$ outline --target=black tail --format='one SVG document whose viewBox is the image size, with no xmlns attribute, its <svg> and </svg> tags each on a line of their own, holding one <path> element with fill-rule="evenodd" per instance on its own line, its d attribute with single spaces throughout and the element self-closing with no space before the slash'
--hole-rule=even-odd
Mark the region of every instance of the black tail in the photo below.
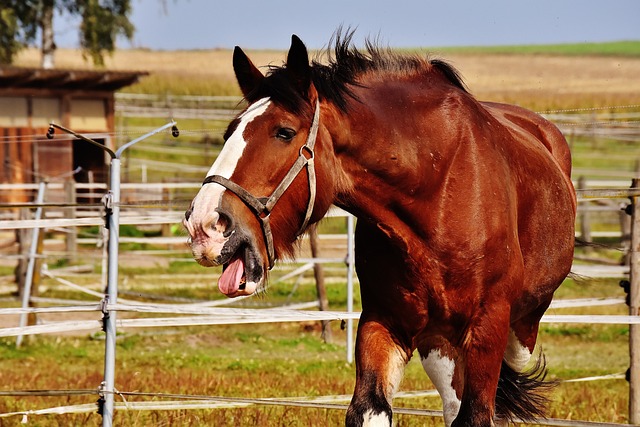
<svg viewBox="0 0 640 427">
<path fill-rule="evenodd" d="M 519 421 L 531 422 L 538 418 L 546 418 L 545 412 L 549 402 L 547 395 L 558 383 L 554 381 L 545 381 L 547 373 L 545 356 L 541 354 L 536 363 L 530 370 L 523 372 L 518 372 L 511 368 L 503 360 L 500 375 L 496 398 L 496 418 L 505 419 L 511 422 Z"/>
</svg>

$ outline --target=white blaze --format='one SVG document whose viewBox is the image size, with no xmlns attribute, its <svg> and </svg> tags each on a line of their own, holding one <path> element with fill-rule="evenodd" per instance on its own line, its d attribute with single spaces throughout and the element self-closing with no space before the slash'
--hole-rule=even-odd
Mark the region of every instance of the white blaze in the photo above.
<svg viewBox="0 0 640 427">
<path fill-rule="evenodd" d="M 223 148 L 208 172 L 206 176 L 219 175 L 229 179 L 234 172 L 247 144 L 243 135 L 245 129 L 253 120 L 261 115 L 266 111 L 270 104 L 269 98 L 263 98 L 248 107 L 246 111 L 238 117 L 239 123 L 237 127 L 225 143 Z M 219 206 L 220 199 L 225 190 L 222 186 L 214 183 L 210 183 L 203 186 L 194 199 L 193 204 L 193 211 L 189 220 L 195 223 L 200 223 L 205 224 L 210 223 L 215 224 L 218 215 L 214 209 Z M 208 214 L 214 218 L 207 218 Z"/>
<path fill-rule="evenodd" d="M 248 107 L 246 111 L 238 117 L 240 121 L 237 127 L 233 133 L 225 143 L 223 149 L 210 169 L 206 176 L 219 175 L 229 179 L 234 171 L 247 143 L 244 139 L 243 133 L 247 126 L 252 120 L 261 115 L 266 111 L 270 104 L 269 98 L 263 98 Z"/>
</svg>

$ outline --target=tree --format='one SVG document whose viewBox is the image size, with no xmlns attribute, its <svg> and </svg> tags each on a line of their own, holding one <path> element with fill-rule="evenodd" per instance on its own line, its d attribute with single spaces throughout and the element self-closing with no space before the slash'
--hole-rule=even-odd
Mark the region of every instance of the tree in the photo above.
<svg viewBox="0 0 640 427">
<path fill-rule="evenodd" d="M 53 17 L 55 11 L 73 16 L 79 16 L 82 20 L 79 30 L 79 35 L 83 56 L 89 57 L 97 67 L 104 65 L 104 54 L 114 52 L 116 39 L 120 34 L 131 40 L 134 30 L 133 24 L 129 20 L 131 9 L 131 0 L 0 0 L 0 64 L 11 64 L 19 50 L 36 40 L 37 35 L 41 34 L 42 68 L 52 68 L 55 49 L 53 26 Z"/>
<path fill-rule="evenodd" d="M 25 44 L 28 40 L 32 40 L 36 37 L 37 28 L 35 16 L 36 12 L 31 6 L 29 1 L 9 0 L 1 0 L 0 7 L 0 63 L 11 63 L 14 57 Z"/>
</svg>

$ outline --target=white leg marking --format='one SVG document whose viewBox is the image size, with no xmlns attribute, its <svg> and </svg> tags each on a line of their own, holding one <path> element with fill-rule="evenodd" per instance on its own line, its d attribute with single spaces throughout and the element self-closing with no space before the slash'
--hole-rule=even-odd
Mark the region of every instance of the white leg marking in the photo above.
<svg viewBox="0 0 640 427">
<path fill-rule="evenodd" d="M 521 372 L 529 361 L 531 357 L 531 353 L 528 348 L 521 344 L 514 331 L 510 328 L 507 346 L 505 351 L 504 358 L 505 362 L 513 369 L 519 372 Z"/>
<path fill-rule="evenodd" d="M 388 415 L 384 412 L 375 414 L 370 410 L 365 412 L 363 420 L 363 427 L 389 427 L 392 425 L 391 420 Z"/>
<path fill-rule="evenodd" d="M 383 377 L 386 378 L 386 383 L 382 384 L 384 396 L 391 408 L 393 396 L 396 392 L 401 382 L 406 364 L 406 359 L 400 349 L 394 346 L 388 353 L 388 357 L 386 365 L 386 377 L 383 373 Z M 392 422 L 391 415 L 379 409 L 369 409 L 364 412 L 362 422 L 363 427 L 392 427 Z"/>
<path fill-rule="evenodd" d="M 439 349 L 433 349 L 426 357 L 421 359 L 423 367 L 426 372 L 436 387 L 440 395 L 443 402 L 443 413 L 446 426 L 450 426 L 460 410 L 461 401 L 458 398 L 452 384 L 455 367 L 455 362 L 447 357 L 442 356 Z"/>
<path fill-rule="evenodd" d="M 393 352 L 389 356 L 389 365 L 387 377 L 388 379 L 388 384 L 385 390 L 385 394 L 390 405 L 394 394 L 396 393 L 401 381 L 403 377 L 406 361 L 399 349 L 394 347 Z"/>
</svg>

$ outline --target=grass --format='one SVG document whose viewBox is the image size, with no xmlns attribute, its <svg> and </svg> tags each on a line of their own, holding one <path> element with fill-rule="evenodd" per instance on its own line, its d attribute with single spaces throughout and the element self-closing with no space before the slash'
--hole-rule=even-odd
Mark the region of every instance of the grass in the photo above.
<svg viewBox="0 0 640 427">
<path fill-rule="evenodd" d="M 513 45 L 491 46 L 473 46 L 451 47 L 436 48 L 435 50 L 445 53 L 452 53 L 504 55 L 547 55 L 570 56 L 625 57 L 636 58 L 640 57 L 640 41 L 628 41 L 620 41 L 597 43 L 574 43 L 543 45 Z"/>
<path fill-rule="evenodd" d="M 298 323 L 216 326 L 167 329 L 120 330 L 117 347 L 116 386 L 120 391 L 237 397 L 283 397 L 335 395 L 349 395 L 354 387 L 355 367 L 345 362 L 345 333 L 337 323 L 332 324 L 334 343 L 323 343 L 318 323 Z M 102 379 L 104 334 L 99 333 L 76 336 L 39 336 L 28 339 L 22 348 L 16 350 L 13 339 L 0 339 L 0 377 L 4 389 L 95 389 Z M 628 327 L 618 325 L 561 325 L 545 324 L 541 326 L 539 342 L 547 358 L 552 379 L 570 379 L 624 372 L 628 365 Z M 117 411 L 115 424 L 126 426 L 166 425 L 239 425 L 312 426 L 341 425 L 345 411 L 273 406 L 258 406 L 246 408 L 203 410 L 138 411 Z M 148 294 L 204 300 L 222 298 L 215 290 L 215 279 L 219 269 L 204 269 L 193 262 L 158 259 L 157 265 L 142 266 L 123 248 L 120 271 L 122 297 L 144 300 Z M 585 383 L 562 383 L 553 393 L 549 415 L 553 417 L 609 422 L 625 422 L 628 386 L 624 379 Z M 305 280 L 298 286 L 291 282 L 276 283 L 274 279 L 265 295 L 244 304 L 248 307 L 315 300 L 315 288 Z M 64 397 L 0 397 L 0 413 L 94 402 L 96 395 Z M 557 292 L 557 298 L 606 297 L 623 295 L 616 280 L 567 280 Z M 100 415 L 92 413 L 76 415 L 29 416 L 30 423 L 41 426 L 70 425 L 100 425 Z M 433 388 L 423 371 L 418 357 L 414 357 L 407 367 L 401 390 L 420 390 Z M 327 286 L 330 308 L 344 311 L 346 298 L 344 282 L 330 281 Z M 437 397 L 396 399 L 395 406 L 439 409 L 441 404 Z M 442 420 L 416 416 L 396 415 L 397 426 L 442 426 Z M 77 294 L 46 280 L 41 287 L 41 297 L 78 298 Z M 598 313 L 625 314 L 625 306 L 606 308 L 557 310 L 553 313 Z M 100 276 L 96 273 L 72 278 L 75 283 L 96 284 Z M 340 231 L 344 221 L 334 219 L 323 224 L 323 232 Z M 127 396 L 128 401 L 166 400 L 157 396 Z M 21 417 L 2 419 L 2 426 L 20 425 Z M 129 235 L 138 235 L 140 231 L 125 229 Z M 173 279 L 160 278 L 159 274 L 172 275 Z M 277 268 L 271 278 L 283 274 Z"/>
<path fill-rule="evenodd" d="M 622 171 L 633 172 L 637 170 L 638 164 L 640 157 L 640 149 L 636 143 L 630 142 L 625 142 L 609 137 L 587 136 L 579 137 L 575 137 L 570 134 L 566 137 L 571 147 L 573 164 L 573 169 L 597 169 L 621 172 Z"/>
<path fill-rule="evenodd" d="M 345 362 L 345 333 L 336 323 L 332 324 L 334 343 L 326 344 L 320 338 L 320 327 L 316 322 L 196 327 L 172 329 L 121 330 L 117 344 L 116 388 L 121 391 L 238 397 L 289 397 L 351 394 L 354 385 L 355 367 Z M 102 333 L 78 336 L 39 336 L 28 339 L 22 348 L 16 349 L 13 339 L 0 339 L 0 377 L 5 389 L 95 389 L 101 380 L 104 343 Z M 567 379 L 624 372 L 628 364 L 628 327 L 615 325 L 545 325 L 541 327 L 539 342 L 544 349 L 552 378 Z M 165 425 L 238 425 L 311 426 L 340 425 L 343 421 L 344 411 L 273 406 L 258 406 L 238 409 L 150 411 L 117 411 L 115 424 L 127 426 Z M 551 417 L 613 422 L 625 422 L 628 388 L 623 379 L 586 383 L 562 383 L 552 394 Z M 123 265 L 121 276 L 126 278 L 126 289 L 134 292 L 138 289 L 148 291 L 147 281 L 152 281 L 156 293 L 204 299 L 213 297 L 211 280 L 201 285 L 199 279 L 176 279 L 169 287 L 153 279 L 153 275 L 171 272 L 172 266 L 134 269 Z M 94 396 L 54 397 L 5 397 L 0 397 L 0 413 L 96 401 Z M 571 298 L 589 296 L 619 296 L 621 292 L 616 281 L 577 282 L 568 279 L 558 292 L 560 298 Z M 290 301 L 307 301 L 315 298 L 315 288 L 309 284 L 278 283 L 272 285 L 268 293 L 253 303 L 269 304 Z M 101 417 L 93 413 L 77 415 L 29 416 L 30 423 L 41 426 L 66 425 L 100 425 Z M 433 387 L 423 372 L 418 358 L 414 357 L 407 367 L 401 390 L 422 390 Z M 331 309 L 343 310 L 346 298 L 344 282 L 327 285 Z M 426 417 L 397 415 L 397 426 L 441 426 L 443 421 Z M 439 409 L 441 405 L 438 398 L 396 399 L 395 406 Z M 69 297 L 49 283 L 42 296 Z M 183 271 L 211 276 L 208 270 L 192 265 Z M 20 425 L 20 416 L 2 420 L 2 426 Z M 162 397 L 130 396 L 127 401 L 150 400 L 162 401 Z M 625 307 L 613 307 L 590 311 L 620 313 Z"/>
</svg>

